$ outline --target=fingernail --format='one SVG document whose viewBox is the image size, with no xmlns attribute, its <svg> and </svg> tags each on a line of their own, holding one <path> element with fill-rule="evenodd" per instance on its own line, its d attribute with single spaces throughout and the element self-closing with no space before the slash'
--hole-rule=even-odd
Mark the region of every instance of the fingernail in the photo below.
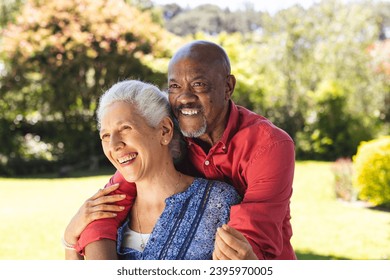
<svg viewBox="0 0 390 280">
<path fill-rule="evenodd" d="M 122 210 L 126 208 L 123 206 L 118 207 Z"/>
<path fill-rule="evenodd" d="M 122 198 L 125 198 L 127 196 L 123 194 L 119 196 Z"/>
<path fill-rule="evenodd" d="M 116 213 L 112 213 L 112 217 L 113 215 L 114 217 L 118 215 Z"/>
</svg>

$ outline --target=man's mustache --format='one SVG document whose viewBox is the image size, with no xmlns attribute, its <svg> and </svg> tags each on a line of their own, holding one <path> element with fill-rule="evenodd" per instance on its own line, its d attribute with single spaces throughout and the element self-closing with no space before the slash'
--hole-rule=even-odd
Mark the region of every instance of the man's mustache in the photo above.
<svg viewBox="0 0 390 280">
<path fill-rule="evenodd" d="M 175 110 L 179 111 L 183 109 L 190 109 L 202 111 L 203 110 L 202 106 L 198 106 L 193 104 L 185 104 L 175 107 Z"/>
</svg>

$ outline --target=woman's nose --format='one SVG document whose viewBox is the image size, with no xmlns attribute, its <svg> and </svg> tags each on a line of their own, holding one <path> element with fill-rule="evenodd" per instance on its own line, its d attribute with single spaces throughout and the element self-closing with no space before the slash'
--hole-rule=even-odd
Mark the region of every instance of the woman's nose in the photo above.
<svg viewBox="0 0 390 280">
<path fill-rule="evenodd" d="M 110 138 L 110 149 L 114 151 L 116 151 L 123 147 L 124 145 L 124 143 L 122 139 L 119 134 L 113 133 Z"/>
</svg>

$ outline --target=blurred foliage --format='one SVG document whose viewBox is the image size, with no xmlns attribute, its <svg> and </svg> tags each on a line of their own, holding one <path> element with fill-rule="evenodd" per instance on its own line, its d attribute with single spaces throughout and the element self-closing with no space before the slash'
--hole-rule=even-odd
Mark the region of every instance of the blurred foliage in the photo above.
<svg viewBox="0 0 390 280">
<path fill-rule="evenodd" d="M 389 57 L 390 3 L 345 3 L 335 0 L 324 0 L 306 9 L 297 5 L 272 15 L 254 10 L 252 6 L 246 5 L 243 10 L 232 11 L 209 4 L 190 9 L 174 4 L 156 7 L 151 0 L 55 0 L 6 0 L 0 11 L 7 15 L 2 24 L 4 28 L 0 36 L 0 165 L 0 174 L 19 173 L 18 167 L 24 165 L 28 173 L 38 169 L 39 163 L 47 169 L 55 169 L 68 163 L 75 166 L 75 162 L 88 162 L 102 154 L 96 131 L 94 110 L 99 97 L 103 91 L 116 81 L 128 78 L 143 79 L 165 88 L 167 63 L 173 52 L 183 43 L 195 39 L 211 40 L 222 45 L 231 59 L 232 71 L 238 80 L 233 98 L 238 103 L 263 115 L 288 132 L 295 140 L 298 159 L 334 160 L 341 157 L 353 157 L 359 143 L 390 132 L 390 74 Z"/>
<path fill-rule="evenodd" d="M 296 142 L 298 158 L 332 160 L 342 157 L 352 157 L 356 152 L 356 148 L 361 141 L 372 139 L 377 135 L 389 133 L 389 74 L 375 67 L 373 63 L 388 63 L 388 56 L 380 55 L 370 51 L 379 37 L 379 27 L 374 7 L 366 3 L 360 4 L 343 4 L 337 1 L 324 1 L 306 10 L 298 6 L 282 11 L 273 16 L 264 14 L 261 33 L 231 34 L 222 33 L 217 36 L 207 36 L 202 33 L 195 34 L 194 38 L 214 40 L 225 48 L 231 59 L 233 72 L 237 77 L 237 87 L 233 97 L 238 103 L 252 109 L 258 113 L 264 115 L 291 135 Z"/>
<path fill-rule="evenodd" d="M 340 199 L 344 201 L 352 202 L 357 200 L 357 190 L 353 187 L 352 183 L 353 169 L 353 164 L 351 158 L 338 158 L 331 166 L 332 172 L 334 176 L 334 187 L 336 198 Z"/>
<path fill-rule="evenodd" d="M 359 192 L 359 197 L 370 202 L 375 206 L 382 205 L 390 208 L 390 136 L 384 136 L 384 137 L 361 143 L 358 148 L 358 152 L 353 158 L 355 173 L 353 181 L 353 184 Z"/>
<path fill-rule="evenodd" d="M 25 0 L 0 0 L 0 30 L 10 22 L 13 22 L 20 9 L 20 7 L 27 1 Z"/>
<path fill-rule="evenodd" d="M 312 115 L 308 116 L 313 119 L 306 124 L 303 132 L 299 132 L 297 139 L 301 153 L 309 154 L 312 158 L 317 159 L 333 160 L 335 155 L 342 156 L 351 156 L 356 152 L 356 148 L 362 140 L 370 139 L 374 133 L 374 129 L 362 128 L 362 119 L 364 115 L 359 115 L 347 109 L 347 97 L 348 89 L 343 89 L 342 86 L 335 82 L 322 81 L 319 86 L 316 92 L 309 92 L 308 97 L 311 97 L 312 105 L 310 111 Z"/>
<path fill-rule="evenodd" d="M 261 27 L 261 17 L 262 13 L 255 11 L 253 7 L 247 4 L 243 10 L 231 11 L 228 9 L 222 9 L 216 5 L 210 4 L 201 5 L 192 9 L 182 9 L 177 3 L 163 6 L 163 12 L 165 20 L 165 25 L 168 30 L 177 35 L 183 36 L 200 32 L 212 35 L 216 35 L 222 32 L 232 33 L 236 32 L 245 33 L 256 31 Z"/>
<path fill-rule="evenodd" d="M 65 1 L 33 0 L 27 2 L 14 24 L 9 24 L 2 34 L 1 55 L 5 62 L 1 82 L 0 118 L 4 125 L 2 129 L 2 144 L 0 148 L 0 156 L 3 163 L 8 163 L 8 167 L 13 166 L 12 162 L 25 163 L 32 160 L 57 161 L 73 163 L 79 161 L 90 161 L 92 157 L 102 154 L 95 124 L 95 111 L 98 100 L 104 89 L 119 80 L 130 78 L 148 80 L 162 86 L 166 79 L 164 69 L 156 69 L 156 65 L 147 65 L 153 60 L 167 60 L 171 55 L 171 51 L 167 48 L 171 35 L 152 21 L 149 13 L 143 13 L 123 1 L 105 0 L 69 0 Z M 1 173 L 12 173 L 13 168 L 6 168 Z"/>
<path fill-rule="evenodd" d="M 363 4 L 354 4 L 344 5 L 337 1 L 324 1 L 307 10 L 297 7 L 282 12 L 267 21 L 265 34 L 274 42 L 272 58 L 276 72 L 274 83 L 278 85 L 270 95 L 275 99 L 274 105 L 270 102 L 267 107 L 272 108 L 268 114 L 274 122 L 278 123 L 293 136 L 297 143 L 297 157 L 332 160 L 340 157 L 352 157 L 359 142 L 373 137 L 377 132 L 376 128 L 382 122 L 376 114 L 378 110 L 383 110 L 383 99 L 387 93 L 384 81 L 377 77 L 370 64 L 371 58 L 366 49 L 378 38 L 378 28 L 373 11 Z M 270 83 L 273 79 L 267 79 Z"/>
</svg>

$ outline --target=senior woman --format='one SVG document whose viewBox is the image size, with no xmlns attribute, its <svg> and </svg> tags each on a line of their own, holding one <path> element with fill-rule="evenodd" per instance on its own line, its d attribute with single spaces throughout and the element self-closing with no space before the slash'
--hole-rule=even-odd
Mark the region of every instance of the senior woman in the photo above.
<svg viewBox="0 0 390 280">
<path fill-rule="evenodd" d="M 212 255 L 217 228 L 228 222 L 231 205 L 239 203 L 240 199 L 234 188 L 226 183 L 191 177 L 179 172 L 175 168 L 172 154 L 178 150 L 172 143 L 175 131 L 167 96 L 155 86 L 136 80 L 121 81 L 112 87 L 101 97 L 97 113 L 99 130 L 104 154 L 123 176 L 127 181 L 137 183 L 137 196 L 125 222 L 118 230 L 118 237 L 116 246 L 118 257 L 122 259 L 212 259 Z M 118 197 L 105 195 L 117 187 L 113 186 L 106 190 L 101 191 L 92 197 L 93 205 L 85 203 L 67 227 L 64 238 L 67 249 L 75 247 L 67 242 L 75 243 L 82 230 L 87 226 L 86 211 L 92 216 L 94 211 L 105 210 L 106 215 L 98 218 L 107 218 L 112 212 L 122 210 L 106 203 L 122 199 Z M 66 259 L 82 259 L 76 251 L 66 250 Z M 87 249 L 84 257 L 88 259 Z"/>
</svg>

